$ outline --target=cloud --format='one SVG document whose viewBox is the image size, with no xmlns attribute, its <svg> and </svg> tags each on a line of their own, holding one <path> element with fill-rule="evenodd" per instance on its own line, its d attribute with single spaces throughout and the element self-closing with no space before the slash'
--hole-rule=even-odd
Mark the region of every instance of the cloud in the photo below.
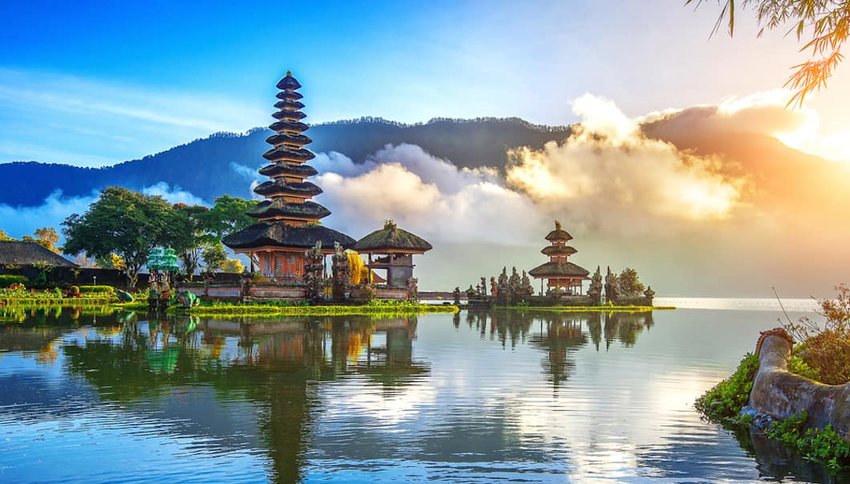
<svg viewBox="0 0 850 484">
<path fill-rule="evenodd" d="M 334 214 L 326 223 L 359 236 L 381 227 L 386 219 L 394 219 L 404 228 L 434 241 L 497 242 L 510 245 L 529 241 L 529 236 L 547 222 L 530 198 L 506 187 L 493 170 L 459 168 L 448 161 L 432 156 L 416 145 L 402 145 L 385 147 L 362 164 L 355 164 L 341 154 L 333 154 L 334 165 L 320 164 L 324 171 L 316 181 L 325 191 L 319 201 L 333 208 Z M 335 172 L 336 167 L 348 176 Z"/>
<path fill-rule="evenodd" d="M 627 118 L 611 100 L 585 94 L 574 102 L 573 110 L 583 119 L 570 137 L 562 143 L 548 142 L 541 151 L 522 147 L 511 152 L 512 163 L 506 168 L 508 185 L 530 196 L 546 213 L 563 218 L 571 225 L 608 233 L 631 233 L 672 227 L 671 222 L 677 225 L 729 218 L 742 203 L 743 179 L 732 179 L 722 174 L 718 160 L 682 152 L 670 143 L 649 138 L 641 132 L 639 120 Z"/>
<path fill-rule="evenodd" d="M 64 197 L 61 191 L 56 191 L 48 196 L 41 205 L 33 207 L 14 207 L 0 203 L 0 229 L 14 238 L 19 238 L 25 235 L 32 235 L 35 229 L 43 227 L 54 227 L 61 235 L 61 224 L 69 216 L 74 213 L 81 214 L 88 210 L 89 206 L 99 198 L 100 192 L 95 190 L 89 196 L 69 197 Z M 171 188 L 166 182 L 160 182 L 144 188 L 140 191 L 146 195 L 160 196 L 170 203 L 183 203 L 193 205 L 208 205 L 205 201 L 189 192 L 182 190 L 177 187 Z"/>
<path fill-rule="evenodd" d="M 60 233 L 61 223 L 72 213 L 84 213 L 90 204 L 98 198 L 98 193 L 83 197 L 63 197 L 61 191 L 57 191 L 48 196 L 40 206 L 32 207 L 13 207 L 0 203 L 0 219 L 2 223 L 0 229 L 16 239 L 26 235 L 32 235 L 35 229 L 43 227 L 54 227 Z"/>
<path fill-rule="evenodd" d="M 165 182 L 160 182 L 151 186 L 145 187 L 140 191 L 146 195 L 153 196 L 159 196 L 172 204 L 182 203 L 188 205 L 209 205 L 204 200 L 194 195 L 175 186 L 173 189 Z"/>
<path fill-rule="evenodd" d="M 665 139 L 681 139 L 696 136 L 704 138 L 739 133 L 754 133 L 767 135 L 776 138 L 786 145 L 801 151 L 835 161 L 850 161 L 850 146 L 846 142 L 848 130 L 836 129 L 829 131 L 823 131 L 818 112 L 810 107 L 785 106 L 792 95 L 787 89 L 779 89 L 736 97 L 731 97 L 716 105 L 701 105 L 680 109 L 670 109 L 649 114 L 638 120 L 655 136 Z"/>
</svg>

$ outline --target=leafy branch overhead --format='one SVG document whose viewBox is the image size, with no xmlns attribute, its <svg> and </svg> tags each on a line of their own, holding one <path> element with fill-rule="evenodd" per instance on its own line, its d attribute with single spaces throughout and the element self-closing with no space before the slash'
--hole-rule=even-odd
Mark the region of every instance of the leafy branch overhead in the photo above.
<svg viewBox="0 0 850 484">
<path fill-rule="evenodd" d="M 737 11 L 741 8 L 754 7 L 756 11 L 760 37 L 768 30 L 776 30 L 787 26 L 787 34 L 793 33 L 799 42 L 805 42 L 800 49 L 801 52 L 809 51 L 810 59 L 793 67 L 794 71 L 785 84 L 795 91 L 787 105 L 801 105 L 808 94 L 826 87 L 828 81 L 843 58 L 841 51 L 850 31 L 850 2 L 830 0 L 737 0 L 717 0 L 722 6 L 720 14 L 711 35 L 720 30 L 725 22 L 730 36 L 734 35 Z M 707 0 L 686 0 L 686 5 L 693 4 L 700 5 Z"/>
</svg>

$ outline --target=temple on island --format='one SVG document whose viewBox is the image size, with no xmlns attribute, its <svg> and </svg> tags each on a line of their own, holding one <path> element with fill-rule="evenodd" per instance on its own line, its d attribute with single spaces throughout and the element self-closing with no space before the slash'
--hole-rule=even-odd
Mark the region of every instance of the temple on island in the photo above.
<svg viewBox="0 0 850 484">
<path fill-rule="evenodd" d="M 322 189 L 306 179 L 318 173 L 306 163 L 316 156 L 304 147 L 313 141 L 303 133 L 309 127 L 301 121 L 307 116 L 300 110 L 304 107 L 301 94 L 296 91 L 302 86 L 288 71 L 286 76 L 278 82 L 277 87 L 280 91 L 276 96 L 279 100 L 274 106 L 279 109 L 272 116 L 277 120 L 268 127 L 276 133 L 265 140 L 273 147 L 262 155 L 270 163 L 260 169 L 259 173 L 271 179 L 254 187 L 254 192 L 267 198 L 247 213 L 257 219 L 257 223 L 224 238 L 223 243 L 235 251 L 249 256 L 253 268 L 254 260 L 258 261 L 259 272 L 277 283 L 300 282 L 305 274 L 306 251 L 320 243 L 322 254 L 327 255 L 334 253 L 336 244 L 346 249 L 354 245 L 355 240 L 345 234 L 321 225 L 318 221 L 332 213 L 326 208 L 310 199 L 322 193 Z"/>
<path fill-rule="evenodd" d="M 372 271 L 385 271 L 386 275 L 385 279 L 387 288 L 408 290 L 415 287 L 416 281 L 413 277 L 413 255 L 420 254 L 432 249 L 432 245 L 423 239 L 407 231 L 400 228 L 392 221 L 387 221 L 382 229 L 372 232 L 356 242 L 353 248 L 357 253 L 368 256 L 367 267 Z"/>
<path fill-rule="evenodd" d="M 541 280 L 541 292 L 543 292 L 543 280 L 547 281 L 548 294 L 559 296 L 564 295 L 583 295 L 583 281 L 588 279 L 589 271 L 573 263 L 568 261 L 568 257 L 576 253 L 576 249 L 565 244 L 574 238 L 560 226 L 559 222 L 555 220 L 555 230 L 551 231 L 545 238 L 551 244 L 540 251 L 545 255 L 549 256 L 549 261 L 527 272 L 533 277 Z"/>
</svg>

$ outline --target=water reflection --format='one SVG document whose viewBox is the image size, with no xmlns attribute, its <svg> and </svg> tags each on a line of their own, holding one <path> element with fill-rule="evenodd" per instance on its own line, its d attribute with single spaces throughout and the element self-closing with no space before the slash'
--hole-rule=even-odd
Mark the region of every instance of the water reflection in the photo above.
<svg viewBox="0 0 850 484">
<path fill-rule="evenodd" d="M 822 480 L 824 471 L 754 437 L 738 436 L 741 446 L 722 429 L 701 421 L 690 406 L 695 396 L 725 371 L 693 365 L 705 351 L 687 351 L 683 360 L 671 357 L 682 345 L 679 332 L 697 333 L 706 326 L 695 320 L 669 318 L 657 326 L 652 313 L 479 312 L 377 320 L 365 317 L 297 318 L 244 321 L 184 317 L 153 320 L 120 311 L 25 310 L 23 321 L 0 327 L 0 428 L 13 437 L 0 445 L 0 480 L 62 480 L 90 472 L 83 464 L 71 462 L 45 467 L 29 461 L 29 446 L 45 453 L 44 462 L 56 462 L 76 448 L 97 448 L 103 463 L 99 481 L 127 478 L 127 468 L 138 470 L 128 478 L 173 480 L 188 475 L 204 478 L 211 462 L 249 480 L 423 480 L 551 479 L 560 474 L 606 479 L 668 478 L 750 480 L 759 476 Z M 88 432 L 67 433 L 53 422 L 92 422 Z M 144 464 L 133 460 L 127 442 L 150 446 Z M 736 361 L 742 350 L 731 351 Z"/>
</svg>

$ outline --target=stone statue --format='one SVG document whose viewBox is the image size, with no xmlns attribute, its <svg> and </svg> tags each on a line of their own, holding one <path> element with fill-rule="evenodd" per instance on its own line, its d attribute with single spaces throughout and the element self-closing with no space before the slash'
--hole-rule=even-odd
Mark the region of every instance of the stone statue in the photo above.
<svg viewBox="0 0 850 484">
<path fill-rule="evenodd" d="M 304 281 L 307 292 L 307 298 L 314 301 L 322 298 L 323 294 L 322 281 L 323 283 L 324 261 L 324 256 L 321 251 L 322 246 L 321 241 L 317 241 L 315 246 L 307 250 L 305 254 L 305 259 Z"/>
<path fill-rule="evenodd" d="M 588 291 L 588 296 L 590 297 L 593 304 L 596 305 L 602 304 L 601 303 L 603 292 L 603 279 L 601 274 L 601 270 L 598 265 L 596 271 L 593 276 L 592 276 Z"/>
<path fill-rule="evenodd" d="M 646 290 L 644 291 L 644 295 L 646 299 L 646 305 L 651 306 L 652 306 L 654 297 L 656 293 L 652 290 L 651 286 L 648 286 Z"/>
<path fill-rule="evenodd" d="M 334 254 L 332 259 L 333 279 L 332 291 L 334 300 L 340 302 L 345 300 L 349 291 L 350 278 L 349 275 L 349 261 L 341 245 L 337 242 L 335 242 Z"/>
<path fill-rule="evenodd" d="M 408 301 L 414 302 L 418 300 L 418 279 L 413 277 L 408 279 Z"/>
<path fill-rule="evenodd" d="M 618 282 L 617 277 L 611 270 L 609 265 L 605 279 L 605 297 L 607 301 L 611 302 L 616 303 L 619 295 L 618 292 Z"/>
<path fill-rule="evenodd" d="M 461 292 L 459 288 L 460 287 L 456 287 L 453 292 L 453 301 L 454 305 L 459 306 L 460 304 L 460 300 Z"/>
<path fill-rule="evenodd" d="M 481 290 L 480 294 L 483 296 L 487 296 L 487 291 L 486 278 L 481 276 L 480 281 L 480 286 Z"/>
</svg>

